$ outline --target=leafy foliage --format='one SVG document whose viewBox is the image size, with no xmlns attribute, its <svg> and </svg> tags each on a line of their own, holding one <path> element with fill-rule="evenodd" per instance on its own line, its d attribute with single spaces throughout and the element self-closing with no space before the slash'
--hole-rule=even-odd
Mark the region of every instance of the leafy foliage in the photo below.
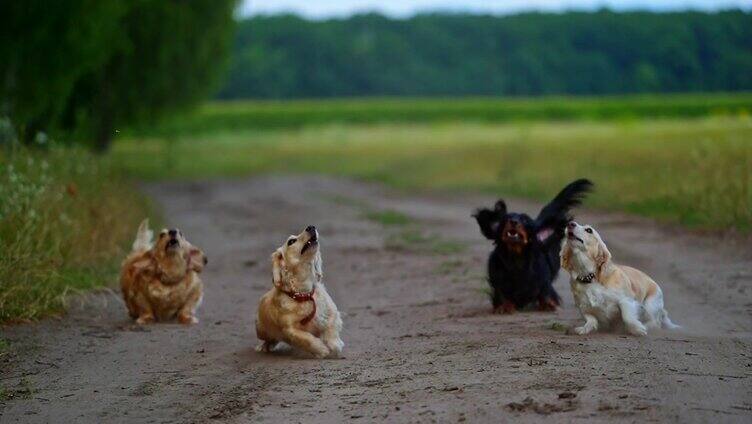
<svg viewBox="0 0 752 424">
<path fill-rule="evenodd" d="M 48 129 L 48 125 L 62 112 L 77 80 L 90 70 L 103 65 L 107 58 L 109 46 L 116 36 L 116 28 L 110 23 L 119 19 L 126 10 L 125 3 L 101 1 L 71 0 L 50 2 L 44 0 L 0 1 L 0 116 L 9 116 L 18 128 L 19 137 L 26 140 L 32 139 L 38 131 Z"/>
<path fill-rule="evenodd" d="M 186 108 L 210 94 L 215 87 L 232 33 L 235 0 L 194 0 L 187 2 L 176 0 L 139 0 L 134 3 L 126 15 L 118 23 L 120 38 L 115 45 L 107 63 L 80 80 L 68 106 L 66 125 L 70 130 L 83 126 L 95 140 L 97 149 L 103 150 L 108 147 L 116 129 L 122 126 L 154 122 L 165 114 Z"/>
<path fill-rule="evenodd" d="M 618 13 L 605 10 L 593 13 L 571 12 L 560 14 L 528 13 L 503 17 L 475 15 L 427 14 L 404 20 L 396 20 L 373 14 L 321 21 L 308 21 L 291 15 L 253 17 L 242 22 L 236 37 L 228 81 L 218 95 L 222 98 L 276 98 L 381 95 L 407 95 L 414 96 L 581 94 L 652 92 L 734 91 L 752 89 L 752 14 L 738 11 L 709 14 L 693 12 L 660 14 L 644 12 Z"/>
<path fill-rule="evenodd" d="M 51 132 L 67 138 L 94 139 L 98 148 L 106 148 L 118 127 L 154 121 L 168 113 L 191 106 L 214 90 L 234 27 L 233 11 L 237 0 L 135 0 L 126 2 L 79 0 L 46 1 L 29 0 L 0 2 L 0 91 L 0 116 L 8 116 L 17 128 L 20 138 L 28 142 L 40 131 Z"/>
</svg>

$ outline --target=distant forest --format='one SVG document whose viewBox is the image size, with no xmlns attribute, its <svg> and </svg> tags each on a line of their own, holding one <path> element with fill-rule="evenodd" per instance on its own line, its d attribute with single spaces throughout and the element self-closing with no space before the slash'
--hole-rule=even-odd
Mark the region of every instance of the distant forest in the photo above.
<svg viewBox="0 0 752 424">
<path fill-rule="evenodd" d="M 389 95 L 402 96 L 593 94 L 724 91 L 752 90 L 752 13 L 729 11 L 717 13 L 654 13 L 642 12 L 618 13 L 605 10 L 591 13 L 573 12 L 560 14 L 528 13 L 509 16 L 426 14 L 407 19 L 392 19 L 376 14 L 357 15 L 347 19 L 311 21 L 290 15 L 247 18 L 240 22 L 236 33 L 230 67 L 225 84 L 218 94 L 219 98 L 292 98 Z"/>
</svg>

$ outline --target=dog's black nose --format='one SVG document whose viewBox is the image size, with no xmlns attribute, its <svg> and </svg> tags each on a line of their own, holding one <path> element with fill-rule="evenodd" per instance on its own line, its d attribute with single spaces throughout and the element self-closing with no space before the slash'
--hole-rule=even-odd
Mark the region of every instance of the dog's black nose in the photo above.
<svg viewBox="0 0 752 424">
<path fill-rule="evenodd" d="M 316 232 L 316 227 L 314 226 L 309 226 L 306 228 L 306 232 L 313 234 Z"/>
<path fill-rule="evenodd" d="M 170 236 L 171 237 L 176 237 L 177 235 L 177 230 L 175 229 L 170 229 L 168 232 L 168 233 Z"/>
<path fill-rule="evenodd" d="M 575 223 L 577 222 L 571 221 L 570 221 L 567 226 L 568 228 L 573 229 L 575 228 L 577 224 Z"/>
</svg>

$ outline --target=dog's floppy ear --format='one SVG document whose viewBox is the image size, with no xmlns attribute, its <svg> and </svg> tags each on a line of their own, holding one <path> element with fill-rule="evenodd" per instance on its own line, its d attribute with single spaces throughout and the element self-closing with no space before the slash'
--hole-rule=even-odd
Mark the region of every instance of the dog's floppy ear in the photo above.
<svg viewBox="0 0 752 424">
<path fill-rule="evenodd" d="M 499 199 L 495 204 L 494 208 L 494 212 L 496 212 L 499 217 L 502 217 L 507 214 L 507 207 L 503 199 Z"/>
<path fill-rule="evenodd" d="M 198 273 L 202 272 L 204 267 L 208 262 L 208 260 L 204 253 L 199 249 L 193 246 L 191 246 L 189 250 L 189 254 L 190 268 L 194 271 Z"/>
<path fill-rule="evenodd" d="M 561 268 L 567 271 L 571 271 L 571 260 L 572 250 L 568 243 L 564 242 L 560 253 L 560 260 Z"/>
<path fill-rule="evenodd" d="M 487 238 L 494 241 L 497 238 L 499 227 L 507 212 L 507 208 L 505 202 L 500 198 L 496 203 L 493 210 L 485 208 L 480 209 L 473 215 L 476 219 L 480 228 L 482 234 Z"/>
<path fill-rule="evenodd" d="M 127 273 L 132 276 L 145 272 L 151 272 L 155 271 L 155 263 L 152 256 L 151 251 L 146 251 L 140 255 L 137 259 L 133 260 L 126 269 Z"/>
<path fill-rule="evenodd" d="M 323 275 L 322 266 L 322 260 L 320 251 L 317 251 L 313 260 L 313 270 L 316 282 L 321 282 L 322 280 Z"/>
<path fill-rule="evenodd" d="M 550 227 L 544 227 L 540 229 L 539 229 L 536 234 L 537 239 L 542 243 L 546 242 L 549 237 L 554 234 L 554 229 Z"/>
<path fill-rule="evenodd" d="M 596 274 L 600 275 L 603 270 L 603 267 L 611 260 L 612 256 L 610 252 L 605 244 L 602 240 L 599 240 L 597 249 L 594 259 L 593 257 L 596 267 Z"/>
<path fill-rule="evenodd" d="M 277 249 L 271 256 L 272 262 L 272 271 L 273 283 L 276 287 L 281 288 L 283 287 L 282 278 L 282 270 L 285 266 L 284 256 L 281 249 Z"/>
</svg>

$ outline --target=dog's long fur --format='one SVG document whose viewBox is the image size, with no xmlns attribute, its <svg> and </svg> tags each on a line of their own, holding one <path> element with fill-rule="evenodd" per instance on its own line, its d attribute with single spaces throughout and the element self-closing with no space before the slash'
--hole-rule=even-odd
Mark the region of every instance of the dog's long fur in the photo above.
<svg viewBox="0 0 752 424">
<path fill-rule="evenodd" d="M 561 254 L 561 267 L 570 274 L 570 282 L 576 305 L 585 320 L 582 326 L 573 329 L 576 334 L 587 334 L 600 328 L 608 329 L 620 326 L 632 335 L 646 336 L 648 328 L 664 328 L 673 329 L 678 327 L 670 319 L 664 307 L 662 290 L 654 280 L 644 273 L 634 268 L 615 264 L 612 260 L 612 255 L 598 233 L 590 226 L 584 226 L 571 221 L 567 229 L 567 237 L 563 243 Z"/>
<path fill-rule="evenodd" d="M 256 322 L 257 337 L 262 341 L 257 347 L 258 351 L 270 352 L 280 341 L 309 353 L 318 358 L 339 356 L 344 346 L 339 334 L 342 328 L 342 321 L 337 307 L 327 292 L 322 280 L 322 261 L 319 249 L 318 234 L 315 227 L 309 227 L 297 236 L 290 236 L 285 243 L 272 254 L 272 277 L 273 287 L 261 298 Z M 294 300 L 295 296 L 311 296 L 306 300 Z"/>
<path fill-rule="evenodd" d="M 547 205 L 542 209 L 535 220 L 525 214 L 508 213 L 504 200 L 499 199 L 493 209 L 480 209 L 474 214 L 483 235 L 494 242 L 495 247 L 488 259 L 488 281 L 492 289 L 491 300 L 495 313 L 510 313 L 531 303 L 537 301 L 539 310 L 554 310 L 560 303 L 560 299 L 552 284 L 560 268 L 558 255 L 566 224 L 572 219 L 568 212 L 580 203 L 585 194 L 591 189 L 592 183 L 584 178 L 569 184 Z"/>
<path fill-rule="evenodd" d="M 166 321 L 177 317 L 180 322 L 186 324 L 198 323 L 195 312 L 201 301 L 203 293 L 202 282 L 198 275 L 207 263 L 207 259 L 201 250 L 190 244 L 178 229 L 162 230 L 156 242 L 152 242 L 153 233 L 148 226 L 148 220 L 144 220 L 139 227 L 131 252 L 123 262 L 120 281 L 123 296 L 130 316 L 140 324 L 145 324 L 155 321 Z"/>
</svg>

